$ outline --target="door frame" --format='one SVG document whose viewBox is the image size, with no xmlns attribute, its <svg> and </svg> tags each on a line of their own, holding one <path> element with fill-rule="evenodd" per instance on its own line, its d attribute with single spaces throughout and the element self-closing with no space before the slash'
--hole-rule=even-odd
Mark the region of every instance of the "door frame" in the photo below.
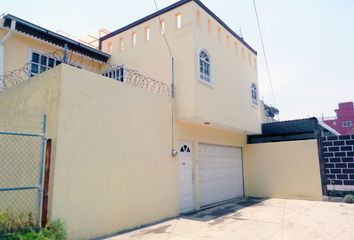
<svg viewBox="0 0 354 240">
<path fill-rule="evenodd" d="M 179 214 L 184 214 L 195 211 L 196 209 L 195 200 L 196 202 L 195 185 L 195 158 L 194 154 L 195 148 L 194 150 L 194 145 L 193 141 L 183 140 L 179 140 L 178 145 L 178 166 L 179 186 Z M 180 174 L 181 173 L 180 164 L 181 159 L 180 157 L 181 151 L 180 151 L 183 145 L 187 145 L 190 148 L 192 172 L 192 183 L 191 181 L 192 189 L 192 203 L 193 207 L 191 210 L 183 211 L 182 213 L 181 208 L 181 200 L 180 196 L 181 192 Z"/>
</svg>

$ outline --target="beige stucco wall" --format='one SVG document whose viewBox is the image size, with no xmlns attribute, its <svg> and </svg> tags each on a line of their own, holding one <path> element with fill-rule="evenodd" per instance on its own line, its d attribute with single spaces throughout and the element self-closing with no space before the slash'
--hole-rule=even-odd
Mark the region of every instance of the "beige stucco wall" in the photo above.
<svg viewBox="0 0 354 240">
<path fill-rule="evenodd" d="M 194 45 L 194 58 L 196 89 L 196 94 L 195 98 L 196 106 L 196 118 L 202 122 L 208 121 L 251 133 L 260 133 L 260 107 L 252 105 L 251 96 L 251 84 L 254 83 L 258 86 L 258 75 L 256 63 L 257 56 L 253 53 L 237 39 L 233 36 L 206 12 L 193 2 L 194 12 L 200 11 L 201 20 L 199 25 L 196 21 L 194 25 L 195 38 Z M 198 55 L 201 49 L 206 50 L 210 56 L 211 60 L 211 74 L 212 82 L 211 86 L 205 84 L 199 80 L 198 65 Z M 211 24 L 209 29 L 208 20 Z M 217 32 L 219 27 L 220 33 Z"/>
<path fill-rule="evenodd" d="M 245 191 L 247 196 L 284 198 L 297 199 L 322 200 L 322 195 L 321 182 L 319 165 L 318 150 L 316 140 L 307 140 L 305 141 L 295 141 L 275 143 L 255 144 L 249 144 L 244 149 L 244 163 Z"/>
<path fill-rule="evenodd" d="M 171 85 L 171 58 L 163 36 L 160 31 L 159 19 L 165 20 L 166 30 L 165 35 L 173 54 L 175 62 L 176 104 L 176 119 L 196 124 L 203 124 L 208 121 L 212 127 L 242 132 L 260 133 L 260 112 L 258 107 L 251 106 L 251 82 L 258 84 L 256 64 L 256 56 L 194 2 L 188 3 L 139 25 L 103 41 L 102 46 L 103 51 L 108 51 L 108 46 L 111 42 L 113 48 L 111 64 L 124 64 L 128 67 L 136 69 L 145 75 L 167 83 Z M 209 86 L 199 81 L 198 70 L 198 55 L 200 49 L 205 49 L 209 52 L 211 59 L 213 85 Z M 176 16 L 179 12 L 182 16 L 182 29 L 176 29 Z M 150 27 L 151 41 L 144 40 L 146 27 Z M 208 33 L 208 23 L 209 18 L 212 22 L 212 34 Z M 132 36 L 135 32 L 137 37 L 137 44 L 133 47 Z M 123 37 L 124 41 L 124 50 L 120 49 L 120 41 Z M 200 10 L 200 24 L 199 24 L 196 12 Z M 218 26 L 221 30 L 219 39 L 216 33 Z M 229 44 L 226 40 L 229 35 Z M 241 51 L 244 51 L 244 58 Z"/>
<path fill-rule="evenodd" d="M 60 93 L 59 84 L 59 77 L 60 68 L 55 68 L 33 78 L 29 81 L 25 81 L 0 93 L 0 131 L 23 133 L 42 134 L 42 117 L 45 112 L 47 117 L 46 132 L 46 138 L 53 138 L 53 158 L 52 162 L 55 162 L 55 148 L 57 128 L 58 110 L 58 101 Z M 39 138 L 1 135 L 0 141 L 2 157 L 7 156 L 7 159 L 1 159 L 2 163 L 7 162 L 0 171 L 0 183 L 1 187 L 9 187 L 32 186 L 37 185 L 38 179 L 38 169 L 41 138 Z M 36 191 L 32 191 L 2 192 L 0 198 L 1 202 L 5 205 L 0 204 L 0 208 L 3 207 L 8 208 L 12 202 L 14 208 L 22 211 L 34 213 L 36 205 Z"/>
<path fill-rule="evenodd" d="M 52 197 L 53 198 L 51 215 L 53 219 L 58 218 L 65 220 L 68 228 L 70 239 L 80 239 L 91 238 L 127 229 L 178 215 L 178 170 L 177 160 L 171 157 L 171 127 L 170 98 L 153 94 L 147 91 L 127 85 L 99 75 L 66 66 L 62 66 L 61 83 L 61 91 L 58 127 L 58 138 Z"/>
</svg>

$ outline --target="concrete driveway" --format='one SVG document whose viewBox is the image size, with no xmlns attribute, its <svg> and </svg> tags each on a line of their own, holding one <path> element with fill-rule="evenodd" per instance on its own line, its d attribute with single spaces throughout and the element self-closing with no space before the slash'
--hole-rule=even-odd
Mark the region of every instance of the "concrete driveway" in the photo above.
<svg viewBox="0 0 354 240">
<path fill-rule="evenodd" d="M 186 216 L 171 220 L 145 228 L 106 239 L 109 240 L 130 240 L 134 239 L 149 240 L 207 240 L 211 239 L 230 240 L 254 240 L 258 239 L 281 240 L 297 240 L 324 239 L 354 240 L 354 205 L 339 203 L 312 201 L 273 199 L 262 200 L 252 199 L 241 199 Z"/>
</svg>

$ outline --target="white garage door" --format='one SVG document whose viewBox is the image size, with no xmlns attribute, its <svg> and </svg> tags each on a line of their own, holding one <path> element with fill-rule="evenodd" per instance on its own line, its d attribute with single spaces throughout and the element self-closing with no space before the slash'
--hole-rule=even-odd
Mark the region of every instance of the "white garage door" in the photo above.
<svg viewBox="0 0 354 240">
<path fill-rule="evenodd" d="M 211 204 L 231 199 L 243 196 L 243 181 L 241 148 L 222 146 L 204 144 L 200 144 L 199 147 L 200 171 L 200 198 L 201 206 L 205 206 Z"/>
</svg>

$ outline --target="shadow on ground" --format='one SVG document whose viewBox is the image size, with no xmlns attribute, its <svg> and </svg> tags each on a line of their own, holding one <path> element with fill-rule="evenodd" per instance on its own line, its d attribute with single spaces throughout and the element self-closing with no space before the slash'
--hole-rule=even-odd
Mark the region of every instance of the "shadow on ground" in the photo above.
<svg viewBox="0 0 354 240">
<path fill-rule="evenodd" d="M 237 211 L 243 208 L 249 207 L 253 205 L 258 205 L 260 204 L 265 200 L 267 199 L 263 198 L 258 198 L 244 197 L 246 198 L 242 198 L 231 201 L 220 205 L 216 205 L 208 207 L 207 208 L 200 211 L 182 215 L 180 218 L 184 218 L 186 219 L 206 222 L 212 220 L 214 220 L 229 214 L 233 214 L 233 217 L 240 217 Z"/>
</svg>

